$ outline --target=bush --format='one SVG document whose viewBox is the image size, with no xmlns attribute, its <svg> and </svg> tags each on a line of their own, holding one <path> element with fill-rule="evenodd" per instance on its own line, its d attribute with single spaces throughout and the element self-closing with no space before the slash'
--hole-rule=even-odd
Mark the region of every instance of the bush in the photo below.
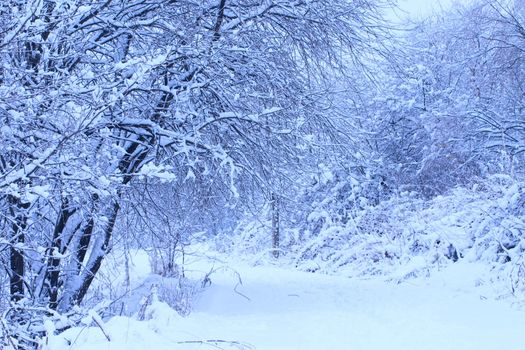
<svg viewBox="0 0 525 350">
<path fill-rule="evenodd" d="M 421 275 L 426 275 L 432 270 L 462 260 L 473 262 L 482 262 L 493 268 L 493 281 L 505 287 L 506 293 L 525 293 L 525 266 L 523 261 L 525 224 L 525 183 L 506 175 L 494 175 L 471 187 L 459 187 L 442 196 L 426 199 L 411 193 L 403 193 L 375 203 L 364 198 L 363 186 L 340 178 L 328 183 L 318 185 L 316 195 L 311 191 L 303 198 L 310 201 L 304 204 L 308 210 L 295 215 L 295 226 L 288 225 L 281 230 L 288 245 L 284 248 L 297 268 L 306 271 L 328 273 L 342 273 L 349 276 L 385 275 L 399 280 Z M 241 240 L 236 250 L 247 253 L 264 252 L 270 245 L 269 230 L 260 225 L 246 223 L 238 228 L 237 238 Z"/>
</svg>

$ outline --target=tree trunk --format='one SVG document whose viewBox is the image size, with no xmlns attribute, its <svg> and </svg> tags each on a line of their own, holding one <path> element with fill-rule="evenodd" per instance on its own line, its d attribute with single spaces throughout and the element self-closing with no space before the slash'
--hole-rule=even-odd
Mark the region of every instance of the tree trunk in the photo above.
<svg viewBox="0 0 525 350">
<path fill-rule="evenodd" d="M 24 258 L 20 250 L 13 246 L 18 243 L 24 243 L 24 235 L 21 231 L 14 240 L 10 249 L 10 294 L 12 302 L 16 302 L 22 299 L 24 295 L 24 287 L 23 280 L 25 271 L 24 270 Z"/>
<path fill-rule="evenodd" d="M 60 269 L 62 250 L 62 238 L 69 220 L 76 210 L 70 210 L 68 201 L 64 199 L 54 228 L 53 239 L 48 250 L 49 258 L 47 268 L 48 287 L 49 289 L 48 293 L 49 297 L 49 307 L 54 310 L 57 309 L 60 284 L 60 279 L 61 267 Z"/>
<path fill-rule="evenodd" d="M 10 206 L 10 211 L 14 221 L 12 225 L 10 255 L 10 265 L 9 269 L 10 275 L 10 296 L 12 301 L 16 302 L 22 299 L 25 293 L 24 288 L 25 260 L 22 252 L 23 248 L 22 246 L 25 241 L 25 229 L 27 225 L 27 218 L 25 212 L 29 207 L 29 203 L 21 203 L 19 199 L 8 195 L 8 202 Z"/>
<path fill-rule="evenodd" d="M 279 231 L 280 227 L 279 228 L 280 223 L 279 214 L 279 201 L 276 195 L 272 191 L 271 198 L 271 202 L 272 224 L 272 251 L 275 258 L 279 258 L 280 235 Z"/>
</svg>

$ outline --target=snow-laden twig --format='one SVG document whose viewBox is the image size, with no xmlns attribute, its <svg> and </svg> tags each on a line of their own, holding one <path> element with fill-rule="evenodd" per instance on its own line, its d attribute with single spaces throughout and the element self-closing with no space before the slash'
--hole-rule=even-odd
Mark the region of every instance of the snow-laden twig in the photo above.
<svg viewBox="0 0 525 350">
<path fill-rule="evenodd" d="M 242 342 L 236 341 L 232 341 L 216 339 L 211 340 L 178 341 L 177 344 L 192 344 L 205 345 L 213 347 L 219 349 L 225 349 L 220 346 L 227 345 L 241 350 L 248 349 L 246 350 L 257 349 L 253 345 Z"/>
</svg>

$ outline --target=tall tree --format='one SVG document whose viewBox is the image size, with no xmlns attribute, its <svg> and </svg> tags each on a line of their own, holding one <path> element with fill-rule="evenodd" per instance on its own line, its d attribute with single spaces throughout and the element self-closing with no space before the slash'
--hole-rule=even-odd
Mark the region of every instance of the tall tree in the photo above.
<svg viewBox="0 0 525 350">
<path fill-rule="evenodd" d="M 15 301 L 25 296 L 37 304 L 65 312 L 82 302 L 112 245 L 112 237 L 123 200 L 134 179 L 146 177 L 168 181 L 176 177 L 213 176 L 236 198 L 239 186 L 254 183 L 271 188 L 280 167 L 304 152 L 305 134 L 322 133 L 331 128 L 330 115 L 326 110 L 327 78 L 355 63 L 365 55 L 380 52 L 380 16 L 375 2 L 337 0 L 321 1 L 241 0 L 202 1 L 82 0 L 63 1 L 43 0 L 31 2 L 13 1 L 2 5 L 0 57 L 3 64 L 0 91 L 2 145 L 0 151 L 0 189 L 4 203 L 2 215 L 5 237 L 11 248 L 11 292 Z"/>
</svg>

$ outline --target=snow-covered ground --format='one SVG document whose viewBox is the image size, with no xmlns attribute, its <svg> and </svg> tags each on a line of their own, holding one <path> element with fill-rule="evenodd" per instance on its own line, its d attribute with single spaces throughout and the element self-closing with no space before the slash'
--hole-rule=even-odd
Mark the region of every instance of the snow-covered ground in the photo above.
<svg viewBox="0 0 525 350">
<path fill-rule="evenodd" d="M 396 350 L 447 349 L 476 350 L 515 349 L 524 333 L 525 312 L 509 300 L 494 300 L 478 276 L 481 266 L 465 263 L 453 265 L 429 278 L 420 278 L 398 283 L 376 279 L 362 280 L 308 273 L 271 265 L 254 267 L 236 261 L 234 270 L 210 261 L 203 260 L 188 267 L 195 273 L 208 271 L 214 263 L 216 270 L 211 276 L 211 285 L 198 296 L 191 314 L 183 319 L 161 302 L 154 302 L 147 313 L 145 322 L 126 317 L 115 317 L 98 327 L 75 328 L 48 340 L 48 349 L 70 349 L 208 349 L 309 350 L 339 349 L 366 350 L 382 349 Z M 71 343 L 67 346 L 64 339 Z"/>
</svg>

